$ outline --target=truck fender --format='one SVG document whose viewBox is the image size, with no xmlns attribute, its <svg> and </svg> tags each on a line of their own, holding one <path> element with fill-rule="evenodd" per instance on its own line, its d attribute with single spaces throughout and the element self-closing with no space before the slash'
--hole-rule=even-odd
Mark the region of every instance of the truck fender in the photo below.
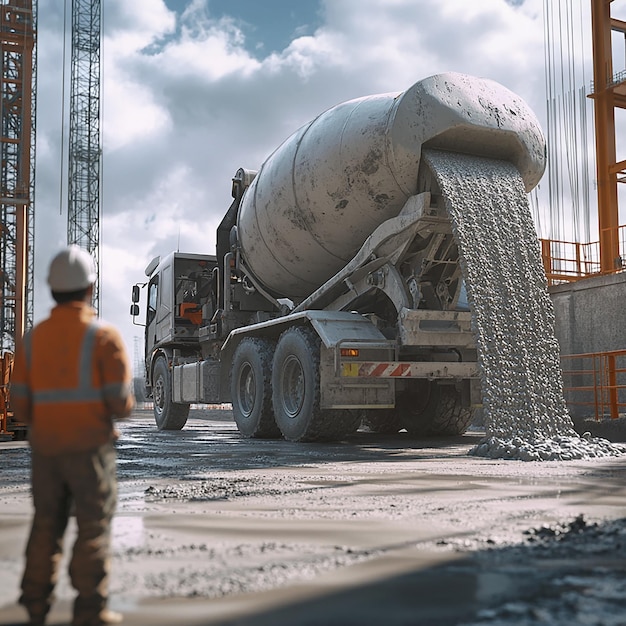
<svg viewBox="0 0 626 626">
<path fill-rule="evenodd" d="M 154 351 L 151 356 L 149 366 L 146 371 L 146 389 L 150 391 L 150 395 L 152 390 L 154 375 L 154 370 L 155 364 L 158 358 L 163 356 L 170 367 L 173 359 L 173 349 L 165 347 L 161 347 Z"/>
</svg>

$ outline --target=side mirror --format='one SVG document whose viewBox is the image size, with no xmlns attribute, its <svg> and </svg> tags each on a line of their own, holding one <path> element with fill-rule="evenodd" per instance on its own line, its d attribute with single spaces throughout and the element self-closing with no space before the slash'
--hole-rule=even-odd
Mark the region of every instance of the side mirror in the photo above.
<svg viewBox="0 0 626 626">
<path fill-rule="evenodd" d="M 140 312 L 138 304 L 132 304 L 130 308 L 130 312 L 131 316 L 135 317 L 139 315 Z"/>
<path fill-rule="evenodd" d="M 132 295 L 131 299 L 133 303 L 138 303 L 140 300 L 140 289 L 138 285 L 133 285 L 132 290 Z"/>
</svg>

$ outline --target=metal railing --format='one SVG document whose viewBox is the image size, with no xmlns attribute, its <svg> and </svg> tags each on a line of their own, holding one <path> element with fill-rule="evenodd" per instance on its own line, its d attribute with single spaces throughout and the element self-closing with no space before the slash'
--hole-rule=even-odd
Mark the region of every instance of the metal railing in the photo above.
<svg viewBox="0 0 626 626">
<path fill-rule="evenodd" d="M 616 420 L 620 415 L 620 411 L 626 407 L 626 349 L 603 352 L 568 355 L 561 355 L 565 399 L 573 414 L 595 414 L 595 419 L 600 420 L 609 417 Z"/>
<path fill-rule="evenodd" d="M 600 260 L 600 241 L 586 243 L 570 242 L 566 241 L 549 239 L 540 239 L 542 261 L 549 285 L 554 285 L 569 282 L 573 282 L 596 275 L 609 274 L 620 272 L 626 269 L 624 262 L 626 258 L 626 224 L 618 228 L 618 242 L 620 257 L 615 260 L 615 268 L 609 271 L 602 271 Z"/>
<path fill-rule="evenodd" d="M 621 70 L 606 79 L 606 88 L 608 89 L 624 82 L 626 82 L 626 70 Z M 595 90 L 596 86 L 594 80 L 590 80 L 590 94 L 595 94 Z"/>
</svg>

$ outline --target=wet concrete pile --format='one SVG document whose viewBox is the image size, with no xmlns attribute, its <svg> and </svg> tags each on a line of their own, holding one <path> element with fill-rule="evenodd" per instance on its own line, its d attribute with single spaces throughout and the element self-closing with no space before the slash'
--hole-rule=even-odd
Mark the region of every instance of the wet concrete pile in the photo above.
<svg viewBox="0 0 626 626">
<path fill-rule="evenodd" d="M 520 174 L 512 163 L 475 156 L 426 150 L 425 157 L 439 184 L 460 250 L 460 257 L 477 343 L 485 418 L 486 438 L 470 452 L 479 456 L 528 460 L 564 460 L 621 455 L 626 449 L 600 438 L 579 436 L 575 431 L 564 400 L 558 345 L 554 332 L 554 313 L 547 286 L 527 197 Z"/>
</svg>

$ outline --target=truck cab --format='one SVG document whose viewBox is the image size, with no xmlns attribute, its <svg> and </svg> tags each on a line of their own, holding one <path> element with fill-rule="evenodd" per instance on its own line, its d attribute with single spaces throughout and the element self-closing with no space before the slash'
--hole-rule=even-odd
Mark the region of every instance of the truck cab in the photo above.
<svg viewBox="0 0 626 626">
<path fill-rule="evenodd" d="M 147 295 L 145 325 L 145 384 L 148 397 L 154 396 L 159 358 L 170 371 L 174 361 L 197 361 L 200 353 L 198 337 L 200 328 L 209 325 L 216 312 L 216 257 L 212 255 L 174 252 L 163 258 L 155 257 L 146 268 L 147 283 L 134 285 L 131 312 L 134 320 L 139 313 L 140 287 L 147 287 Z M 155 401 L 155 413 L 158 422 L 158 405 L 160 400 L 164 408 L 171 393 L 171 385 L 161 381 L 165 388 L 157 389 L 157 395 L 162 394 Z M 188 403 L 180 403 L 185 406 L 188 413 Z M 180 409 L 181 414 L 186 409 Z"/>
<path fill-rule="evenodd" d="M 186 344 L 193 345 L 197 343 L 199 326 L 210 321 L 215 312 L 215 279 L 214 272 L 216 261 L 214 256 L 201 254 L 189 254 L 176 252 L 168 255 L 162 260 L 157 256 L 145 269 L 149 277 L 147 297 L 146 327 L 145 334 L 146 356 L 159 347 L 175 345 L 182 347 Z"/>
</svg>

